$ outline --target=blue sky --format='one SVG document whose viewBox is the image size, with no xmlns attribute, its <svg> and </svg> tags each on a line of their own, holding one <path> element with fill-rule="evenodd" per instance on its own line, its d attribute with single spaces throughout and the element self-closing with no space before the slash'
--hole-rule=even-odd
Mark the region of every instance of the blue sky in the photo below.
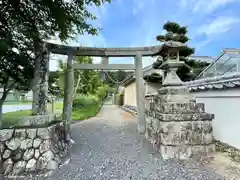
<svg viewBox="0 0 240 180">
<path fill-rule="evenodd" d="M 70 45 L 79 46 L 77 45 L 100 47 L 122 47 L 145 46 L 150 46 L 160 44 L 156 40 L 156 36 L 164 33 L 162 29 L 163 24 L 168 21 L 174 21 L 183 26 L 188 26 L 188 35 L 191 39 L 188 44 L 190 47 L 194 47 L 196 50 L 195 55 L 202 56 L 218 56 L 223 48 L 240 48 L 240 38 L 239 34 L 240 30 L 240 0 L 114 0 L 109 4 L 107 3 L 99 8 L 91 7 L 90 11 L 98 17 L 98 20 L 92 22 L 94 26 L 100 26 L 102 29 L 98 36 L 91 36 L 87 35 L 81 36 L 76 36 L 75 40 L 69 43 Z M 111 58 L 111 63 L 133 63 L 132 58 Z M 154 61 L 148 57 L 143 60 L 143 66 L 149 65 Z M 57 65 L 57 61 L 52 61 L 50 65 L 50 69 L 56 69 Z M 95 58 L 95 62 L 99 62 L 99 58 Z M 59 43 L 59 39 L 54 41 Z"/>
</svg>

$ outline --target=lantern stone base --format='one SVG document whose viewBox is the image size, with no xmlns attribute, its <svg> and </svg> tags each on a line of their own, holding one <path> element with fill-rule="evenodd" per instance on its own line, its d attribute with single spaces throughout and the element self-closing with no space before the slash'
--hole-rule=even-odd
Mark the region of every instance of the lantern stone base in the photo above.
<svg viewBox="0 0 240 180">
<path fill-rule="evenodd" d="M 215 151 L 215 148 L 212 131 L 212 119 L 214 118 L 213 114 L 206 113 L 204 108 L 204 104 L 200 103 L 196 103 L 195 99 L 189 94 L 187 87 L 164 87 L 159 90 L 157 95 L 154 95 L 154 101 L 149 102 L 148 108 L 146 111 L 146 131 L 145 135 L 146 139 L 152 143 L 154 148 L 158 150 L 163 158 L 164 159 L 176 158 L 179 159 L 187 159 L 196 154 L 198 155 L 208 153 Z"/>
</svg>

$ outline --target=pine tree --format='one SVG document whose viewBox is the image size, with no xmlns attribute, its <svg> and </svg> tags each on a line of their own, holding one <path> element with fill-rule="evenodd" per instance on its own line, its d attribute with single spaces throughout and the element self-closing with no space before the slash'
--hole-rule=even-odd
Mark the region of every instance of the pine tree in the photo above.
<svg viewBox="0 0 240 180">
<path fill-rule="evenodd" d="M 192 80 L 197 77 L 197 76 L 205 67 L 209 65 L 209 63 L 195 60 L 187 58 L 193 54 L 194 54 L 195 50 L 196 49 L 185 46 L 179 53 L 180 57 L 180 61 L 184 61 L 187 66 L 184 66 L 178 69 L 177 73 L 181 80 L 183 81 L 187 81 Z M 185 44 L 190 40 L 187 35 L 187 27 L 183 26 L 181 26 L 175 22 L 166 22 L 168 23 L 164 24 L 163 28 L 166 32 L 166 34 L 164 35 L 159 35 L 155 38 L 159 41 L 164 43 L 164 42 L 172 40 L 173 41 L 181 42 L 181 43 Z M 145 76 L 144 78 L 146 81 L 155 82 L 161 82 L 162 80 L 161 76 L 156 76 L 156 73 L 149 76 Z M 158 58 L 156 62 L 153 63 L 153 68 L 158 70 L 162 63 L 163 62 L 167 60 L 167 59 L 168 58 L 163 56 L 162 58 Z"/>
</svg>

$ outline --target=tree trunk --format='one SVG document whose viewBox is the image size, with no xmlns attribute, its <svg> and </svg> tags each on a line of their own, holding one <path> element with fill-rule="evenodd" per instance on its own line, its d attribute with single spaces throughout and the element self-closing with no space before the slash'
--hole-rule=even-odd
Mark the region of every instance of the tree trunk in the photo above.
<svg viewBox="0 0 240 180">
<path fill-rule="evenodd" d="M 32 115 L 36 115 L 38 110 L 39 102 L 39 97 L 40 89 L 39 85 L 41 80 L 40 75 L 40 65 L 41 61 L 40 50 L 39 44 L 36 48 L 35 53 L 36 57 L 35 62 L 34 74 L 34 78 L 32 84 L 32 99 L 33 97 L 32 102 Z"/>
<path fill-rule="evenodd" d="M 69 54 L 68 56 L 66 72 L 65 77 L 64 94 L 64 104 L 62 116 L 63 121 L 65 121 L 65 128 L 66 133 L 70 133 L 70 127 L 72 119 L 72 105 L 73 95 L 74 77 L 73 60 L 74 56 L 73 54 Z"/>
<path fill-rule="evenodd" d="M 0 101 L 0 129 L 2 128 L 3 122 L 2 124 L 3 118 L 3 104 L 1 100 Z"/>
<path fill-rule="evenodd" d="M 49 69 L 49 52 L 47 47 L 46 44 L 43 44 L 42 49 L 42 57 L 40 63 L 40 80 L 41 78 L 40 84 L 39 101 L 39 105 L 38 114 L 47 114 L 48 95 L 48 87 Z"/>
<path fill-rule="evenodd" d="M 76 87 L 74 88 L 73 97 L 74 98 L 76 94 L 78 88 L 80 84 L 81 76 L 79 71 L 78 77 L 77 84 L 76 82 Z"/>
<path fill-rule="evenodd" d="M 47 112 L 47 107 L 48 83 L 49 54 L 47 47 L 43 44 L 39 43 L 36 47 L 35 50 L 36 58 L 35 63 L 35 67 L 34 78 L 32 86 L 33 97 L 32 108 L 32 114 L 34 115 L 41 114 L 46 114 Z"/>
<path fill-rule="evenodd" d="M 9 88 L 7 91 L 6 88 L 4 88 L 4 90 L 2 96 L 0 100 L 0 130 L 2 128 L 3 122 L 2 124 L 3 118 L 3 106 L 6 99 L 8 92 L 12 89 Z"/>
</svg>

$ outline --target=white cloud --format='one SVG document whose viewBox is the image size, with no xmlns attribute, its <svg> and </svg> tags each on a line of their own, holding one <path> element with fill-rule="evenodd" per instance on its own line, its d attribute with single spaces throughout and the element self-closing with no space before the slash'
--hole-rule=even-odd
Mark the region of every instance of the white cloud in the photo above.
<svg viewBox="0 0 240 180">
<path fill-rule="evenodd" d="M 144 6 L 146 1 L 145 2 L 141 0 L 134 0 L 134 6 L 132 10 L 133 15 L 135 16 L 138 12 L 142 10 Z"/>
<path fill-rule="evenodd" d="M 195 0 L 193 10 L 193 12 L 195 12 L 210 13 L 221 7 L 223 7 L 231 3 L 235 2 L 239 2 L 239 0 Z"/>
<path fill-rule="evenodd" d="M 232 29 L 234 25 L 238 24 L 240 22 L 239 18 L 222 16 L 215 19 L 213 21 L 203 25 L 199 28 L 198 33 L 199 34 L 203 34 L 209 37 L 214 35 L 221 34 L 227 32 Z"/>
<path fill-rule="evenodd" d="M 179 6 L 182 8 L 185 8 L 190 5 L 190 6 L 196 2 L 196 0 L 180 0 Z M 203 1 L 204 1 L 205 0 L 203 0 Z"/>
<path fill-rule="evenodd" d="M 232 17 L 221 16 L 199 27 L 197 32 L 195 35 L 195 36 L 199 36 L 203 35 L 207 38 L 203 41 L 201 41 L 195 44 L 196 48 L 199 49 L 205 46 L 211 42 L 216 40 L 221 39 L 221 38 L 223 34 L 228 32 L 234 28 L 234 26 L 239 25 L 240 20 L 238 18 Z"/>
<path fill-rule="evenodd" d="M 180 7 L 185 8 L 187 5 L 187 0 L 180 0 L 180 5 L 179 3 Z"/>
<path fill-rule="evenodd" d="M 209 43 L 213 41 L 213 39 L 207 39 L 201 42 L 196 43 L 195 46 L 197 50 L 200 49 L 205 46 Z"/>
</svg>

